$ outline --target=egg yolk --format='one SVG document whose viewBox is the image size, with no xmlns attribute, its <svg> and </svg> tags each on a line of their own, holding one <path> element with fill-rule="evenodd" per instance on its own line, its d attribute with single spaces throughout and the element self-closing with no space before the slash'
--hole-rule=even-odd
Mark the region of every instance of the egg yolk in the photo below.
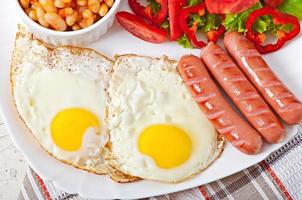
<svg viewBox="0 0 302 200">
<path fill-rule="evenodd" d="M 88 128 L 94 128 L 99 131 L 100 126 L 98 118 L 94 114 L 87 110 L 79 108 L 71 108 L 62 111 L 57 114 L 53 119 L 51 125 L 51 135 L 54 142 L 57 146 L 64 150 L 69 151 L 74 151 L 78 150 L 81 146 L 83 136 Z"/>
<path fill-rule="evenodd" d="M 187 133 L 183 130 L 177 127 L 169 125 L 155 125 L 149 127 L 142 131 L 139 137 L 138 143 L 138 147 L 140 152 L 153 158 L 156 163 L 160 168 L 167 169 L 173 168 L 179 166 L 189 159 L 191 152 L 192 147 L 192 143 Z"/>
</svg>

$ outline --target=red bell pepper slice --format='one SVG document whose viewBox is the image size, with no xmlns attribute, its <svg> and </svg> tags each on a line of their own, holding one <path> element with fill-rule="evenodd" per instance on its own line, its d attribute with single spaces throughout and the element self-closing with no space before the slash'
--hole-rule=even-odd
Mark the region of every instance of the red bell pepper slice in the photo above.
<svg viewBox="0 0 302 200">
<path fill-rule="evenodd" d="M 170 33 L 170 40 L 174 41 L 181 37 L 183 33 L 182 29 L 180 28 L 179 21 L 179 15 L 182 8 L 183 7 L 186 5 L 187 1 L 188 0 L 168 0 L 168 11 L 169 15 Z"/>
<path fill-rule="evenodd" d="M 259 51 L 260 53 L 264 54 L 276 51 L 284 46 L 285 43 L 298 35 L 300 31 L 300 24 L 298 19 L 294 16 L 287 14 L 279 12 L 277 9 L 269 7 L 264 7 L 264 8 L 256 10 L 250 14 L 246 22 L 247 34 L 246 36 L 252 41 L 253 41 L 256 47 Z M 259 17 L 267 15 L 271 16 L 275 25 L 285 25 L 289 24 L 292 26 L 292 30 L 290 32 L 286 32 L 281 30 L 278 31 L 277 34 L 278 41 L 274 44 L 272 44 L 262 45 L 264 39 L 263 38 L 263 34 L 258 33 L 253 30 L 253 25 Z"/>
<path fill-rule="evenodd" d="M 188 23 L 189 18 L 191 14 L 198 14 L 201 16 L 205 15 L 205 11 L 206 7 L 204 2 L 195 6 L 189 7 L 187 7 L 181 10 L 179 19 L 179 23 L 181 28 L 188 37 L 193 46 L 197 48 L 202 48 L 206 46 L 206 42 L 197 39 L 196 34 L 196 33 L 198 29 L 198 24 L 197 22 L 193 22 L 193 25 L 190 27 Z"/>
<path fill-rule="evenodd" d="M 160 10 L 156 13 L 153 12 L 150 5 L 146 6 L 146 7 L 141 5 L 138 1 L 139 0 L 128 0 L 129 5 L 133 12 L 137 15 L 157 25 L 159 25 L 164 22 L 166 18 L 168 15 L 168 0 L 155 0 L 160 6 Z"/>
</svg>

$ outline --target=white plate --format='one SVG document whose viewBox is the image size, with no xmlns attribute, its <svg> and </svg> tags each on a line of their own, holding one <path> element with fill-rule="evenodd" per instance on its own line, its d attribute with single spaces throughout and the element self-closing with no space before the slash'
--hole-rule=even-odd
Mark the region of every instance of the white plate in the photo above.
<svg viewBox="0 0 302 200">
<path fill-rule="evenodd" d="M 129 199 L 140 198 L 159 195 L 187 189 L 217 180 L 235 173 L 259 162 L 264 159 L 272 152 L 279 148 L 297 132 L 297 128 L 293 127 L 288 129 L 287 140 L 281 144 L 273 145 L 265 145 L 262 153 L 254 156 L 248 156 L 241 153 L 228 144 L 225 146 L 225 150 L 220 158 L 204 172 L 187 181 L 177 184 L 166 184 L 148 181 L 139 181 L 134 183 L 122 184 L 116 183 L 105 176 L 99 176 L 83 171 L 62 163 L 53 158 L 42 149 L 26 128 L 18 116 L 14 105 L 10 88 L 9 73 L 11 54 L 11 50 L 14 43 L 14 37 L 18 20 L 14 11 L 11 1 L 7 1 L 6 8 L 0 12 L 0 74 L 0 101 L 2 113 L 7 127 L 15 144 L 24 155 L 26 159 L 33 169 L 44 179 L 54 181 L 55 185 L 64 190 L 70 193 L 79 193 L 82 197 L 104 199 Z M 200 51 L 184 49 L 173 43 L 169 43 L 158 45 L 147 43 L 137 39 L 121 29 L 119 25 L 115 25 L 102 39 L 89 47 L 96 49 L 105 54 L 112 57 L 116 54 L 134 53 L 143 55 L 158 56 L 167 55 L 172 58 L 177 59 L 182 55 L 191 53 L 199 56 Z M 300 34 L 300 37 L 278 52 L 265 56 L 266 59 L 272 68 L 293 92 L 302 100 L 302 60 L 301 56 L 302 48 L 302 38 Z M 127 9 L 125 0 L 122 8 Z"/>
</svg>

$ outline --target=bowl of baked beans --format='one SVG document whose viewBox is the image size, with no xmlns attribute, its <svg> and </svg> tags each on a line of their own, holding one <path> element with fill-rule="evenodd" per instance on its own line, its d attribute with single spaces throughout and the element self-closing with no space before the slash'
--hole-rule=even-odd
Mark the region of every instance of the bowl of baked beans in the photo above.
<svg viewBox="0 0 302 200">
<path fill-rule="evenodd" d="M 57 46 L 60 45 L 70 45 L 77 46 L 85 45 L 97 40 L 106 33 L 109 28 L 113 25 L 116 13 L 120 4 L 121 0 L 15 0 L 17 5 L 18 11 L 26 27 L 33 33 L 35 37 L 46 43 Z"/>
</svg>

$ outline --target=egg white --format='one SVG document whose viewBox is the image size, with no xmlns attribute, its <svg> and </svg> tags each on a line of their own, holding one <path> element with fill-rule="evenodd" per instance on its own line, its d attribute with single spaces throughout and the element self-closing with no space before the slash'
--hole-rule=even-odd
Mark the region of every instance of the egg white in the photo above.
<svg viewBox="0 0 302 200">
<path fill-rule="evenodd" d="M 199 108 L 193 99 L 176 70 L 176 63 L 166 58 L 156 59 L 131 55 L 126 55 L 118 58 L 115 63 L 114 70 L 110 84 L 109 91 L 111 102 L 109 105 L 109 121 L 111 149 L 116 161 L 114 165 L 124 173 L 146 179 L 168 182 L 177 182 L 187 178 L 199 172 L 207 167 L 217 156 L 217 134 L 214 128 L 209 122 Z M 138 147 L 138 139 L 141 132 L 150 125 L 164 124 L 176 126 L 185 130 L 191 139 L 192 143 L 192 152 L 190 158 L 184 163 L 176 168 L 168 169 L 163 169 L 157 166 L 152 158 L 139 152 Z"/>
<path fill-rule="evenodd" d="M 107 109 L 108 96 L 106 90 L 110 76 L 112 65 L 112 61 L 91 50 L 65 47 L 54 49 L 46 48 L 42 43 L 32 40 L 29 36 L 19 35 L 16 41 L 11 77 L 13 89 L 14 100 L 19 114 L 25 123 L 42 147 L 48 152 L 56 158 L 66 163 L 71 164 L 77 167 L 101 174 L 106 173 L 107 169 L 103 155 L 103 149 L 108 140 L 108 133 L 107 126 L 105 121 Z M 80 108 L 88 110 L 98 118 L 101 126 L 101 134 L 97 134 L 94 129 L 87 129 L 82 141 L 81 148 L 76 151 L 66 151 L 55 145 L 52 139 L 50 130 L 52 121 L 55 115 L 64 110 L 71 108 Z"/>
</svg>

